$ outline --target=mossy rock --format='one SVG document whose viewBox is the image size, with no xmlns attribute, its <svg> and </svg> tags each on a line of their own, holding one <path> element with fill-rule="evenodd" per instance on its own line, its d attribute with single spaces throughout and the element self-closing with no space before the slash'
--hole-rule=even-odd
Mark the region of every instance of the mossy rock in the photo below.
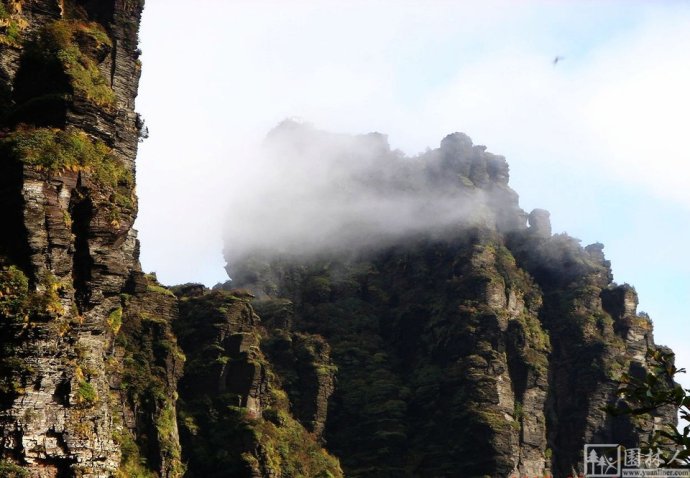
<svg viewBox="0 0 690 478">
<path fill-rule="evenodd" d="M 29 47 L 29 53 L 44 61 L 57 60 L 68 78 L 73 94 L 80 96 L 100 107 L 112 108 L 116 100 L 116 95 L 97 66 L 111 50 L 112 42 L 103 27 L 97 23 L 67 20 L 59 20 L 45 26 L 41 32 L 37 41 Z"/>
<path fill-rule="evenodd" d="M 16 47 L 21 45 L 23 38 L 23 32 L 28 24 L 22 16 L 16 12 L 10 12 L 3 2 L 0 2 L 0 44 Z"/>
<path fill-rule="evenodd" d="M 0 460 L 0 477 L 5 478 L 29 478 L 29 472 L 24 468 L 11 462 L 4 460 Z"/>
<path fill-rule="evenodd" d="M 91 179 L 97 185 L 104 200 L 111 211 L 134 208 L 133 198 L 134 178 L 132 173 L 123 162 L 114 156 L 111 149 L 103 142 L 92 138 L 86 133 L 77 129 L 70 129 L 21 127 L 3 138 L 1 142 L 11 156 L 22 163 L 50 176 L 62 173 L 66 171 L 81 172 Z"/>
</svg>

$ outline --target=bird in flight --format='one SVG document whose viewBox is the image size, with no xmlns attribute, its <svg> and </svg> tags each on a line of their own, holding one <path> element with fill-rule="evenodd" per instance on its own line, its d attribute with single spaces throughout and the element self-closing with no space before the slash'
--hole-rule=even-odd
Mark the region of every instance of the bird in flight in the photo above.
<svg viewBox="0 0 690 478">
<path fill-rule="evenodd" d="M 553 65 L 556 66 L 560 61 L 564 60 L 564 57 L 560 56 L 556 56 L 553 60 Z"/>
</svg>

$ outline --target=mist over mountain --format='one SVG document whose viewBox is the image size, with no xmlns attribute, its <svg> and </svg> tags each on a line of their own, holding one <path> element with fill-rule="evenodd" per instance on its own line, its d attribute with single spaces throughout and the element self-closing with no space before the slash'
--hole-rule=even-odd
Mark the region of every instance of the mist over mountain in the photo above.
<svg viewBox="0 0 690 478">
<path fill-rule="evenodd" d="M 386 135 L 377 133 L 355 136 L 325 132 L 305 123 L 286 120 L 269 133 L 260 152 L 246 162 L 246 166 L 236 174 L 228 188 L 230 206 L 225 233 L 225 253 L 232 271 L 232 262 L 256 253 L 307 256 L 336 251 L 344 252 L 379 247 L 422 234 L 440 236 L 460 227 L 479 226 L 507 229 L 525 227 L 525 218 L 507 218 L 517 207 L 517 197 L 507 185 L 509 176 L 508 165 L 503 157 L 489 153 L 484 146 L 475 146 L 467 135 L 456 132 L 444 138 L 438 148 L 410 158 L 389 146 Z"/>
<path fill-rule="evenodd" d="M 536 209 L 528 214 L 519 207 L 517 193 L 510 188 L 508 166 L 504 158 L 487 152 L 460 132 L 447 135 L 438 147 L 410 159 L 392 150 L 382 134 L 350 136 L 327 133 L 304 124 L 287 121 L 269 133 L 259 172 L 270 171 L 267 179 L 259 177 L 237 198 L 237 191 L 229 193 L 236 205 L 230 210 L 225 252 L 231 281 L 216 288 L 254 296 L 253 305 L 270 337 L 262 348 L 290 398 L 295 417 L 319 431 L 349 477 L 542 476 L 565 476 L 582 471 L 581 452 L 585 443 L 621 443 L 634 448 L 654 430 L 653 421 L 604 416 L 601 409 L 619 402 L 616 392 L 623 373 L 642 373 L 647 348 L 665 350 L 654 345 L 650 317 L 637 313 L 637 294 L 631 286 L 614 284 L 610 265 L 599 242 L 585 247 L 567 234 L 552 234 L 549 211 Z M 319 365 L 317 374 L 300 368 L 300 357 Z M 673 411 L 664 408 L 658 415 L 673 423 Z M 311 342 L 308 355 L 300 348 Z"/>
</svg>

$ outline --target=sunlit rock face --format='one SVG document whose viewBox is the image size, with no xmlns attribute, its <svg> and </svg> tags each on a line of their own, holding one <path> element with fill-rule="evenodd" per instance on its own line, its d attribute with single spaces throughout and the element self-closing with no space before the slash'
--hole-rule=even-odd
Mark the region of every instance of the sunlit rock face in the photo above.
<svg viewBox="0 0 690 478">
<path fill-rule="evenodd" d="M 618 443 L 633 447 L 650 436 L 655 420 L 632 421 L 627 417 L 610 417 L 602 409 L 616 402 L 621 373 L 643 371 L 645 350 L 654 345 L 650 320 L 636 311 L 637 297 L 632 287 L 615 285 L 601 243 L 581 248 L 579 241 L 563 234 L 552 235 L 549 211 L 535 210 L 528 214 L 519 208 L 517 195 L 508 185 L 508 167 L 504 158 L 491 154 L 459 132 L 443 138 L 440 147 L 413 158 L 392 155 L 384 136 L 333 137 L 307 126 L 289 123 L 268 136 L 269 149 L 278 136 L 280 151 L 286 159 L 319 150 L 318 159 L 380 156 L 380 161 L 370 160 L 348 190 L 376 199 L 378 191 L 371 192 L 371 177 L 395 178 L 384 185 L 389 195 L 400 199 L 401 209 L 424 204 L 419 210 L 432 216 L 417 218 L 425 227 L 402 229 L 393 221 L 380 220 L 382 241 L 335 241 L 317 249 L 295 246 L 294 235 L 284 248 L 233 248 L 239 241 L 229 232 L 225 251 L 233 287 L 247 287 L 259 300 L 254 304 L 269 334 L 286 330 L 323 337 L 337 371 L 323 426 L 327 446 L 339 459 L 347 476 L 443 477 L 448 476 L 564 476 L 582 469 L 582 448 L 585 443 Z M 346 236 L 369 231 L 366 227 L 353 234 L 352 225 L 335 217 Z M 306 245 L 319 224 L 299 230 Z M 435 191 L 443 191 L 438 217 L 434 218 Z M 656 420 L 674 422 L 673 412 L 666 410 Z M 455 216 L 444 215 L 449 202 L 455 202 Z M 282 232 L 278 228 L 271 240 L 280 241 Z"/>
<path fill-rule="evenodd" d="M 5 307 L 0 311 L 0 461 L 4 474 L 19 466 L 30 476 L 44 478 L 75 476 L 91 477 L 134 476 L 144 457 L 148 468 L 164 476 L 182 476 L 175 420 L 165 428 L 162 418 L 175 415 L 175 388 L 181 363 L 174 353 L 176 345 L 168 324 L 177 313 L 175 297 L 155 292 L 155 278 L 145 278 L 139 269 L 137 236 L 132 227 L 138 208 L 134 188 L 134 165 L 141 125 L 134 109 L 140 71 L 137 33 L 143 1 L 131 0 L 15 0 L 3 2 L 0 38 L 0 144 L 0 205 L 3 227 L 0 243 L 1 289 Z M 136 363 L 157 362 L 157 367 L 141 371 L 148 385 L 136 382 Z M 155 348 L 163 341 L 170 345 L 165 352 Z M 140 323 L 156 318 L 156 325 Z M 162 396 L 151 396 L 155 388 Z"/>
</svg>

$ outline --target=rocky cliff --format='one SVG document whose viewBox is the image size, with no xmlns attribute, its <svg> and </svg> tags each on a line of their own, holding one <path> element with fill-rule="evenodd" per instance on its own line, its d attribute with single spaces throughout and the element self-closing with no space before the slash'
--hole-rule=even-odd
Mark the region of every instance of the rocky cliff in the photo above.
<svg viewBox="0 0 690 478">
<path fill-rule="evenodd" d="M 365 164 L 386 164 L 373 175 L 361 170 L 357 179 L 378 191 L 394 220 L 398 200 L 424 193 L 431 199 L 406 212 L 420 220 L 393 233 L 374 227 L 327 230 L 336 245 L 298 253 L 226 248 L 232 282 L 210 290 L 194 283 L 168 289 L 140 270 L 136 232 L 135 155 L 144 124 L 133 110 L 140 70 L 137 34 L 143 0 L 0 0 L 0 407 L 0 477 L 62 478 L 243 477 L 504 477 L 519 473 L 565 475 L 581 468 L 581 445 L 592 441 L 638 445 L 659 421 L 672 421 L 672 411 L 642 420 L 608 416 L 602 408 L 613 402 L 621 373 L 644 374 L 646 349 L 654 346 L 650 318 L 637 314 L 635 289 L 615 284 L 599 243 L 582 248 L 575 238 L 552 234 L 547 211 L 524 212 L 510 186 L 507 162 L 458 133 L 445 137 L 440 147 L 415 158 L 399 158 L 381 134 L 339 138 L 337 148 L 321 151 L 325 133 L 287 122 L 269 136 L 293 155 L 315 150 L 317 163 L 332 153 L 347 164 L 366 152 Z M 338 184 L 341 204 L 354 183 Z M 438 227 L 439 200 L 447 221 Z M 328 244 L 326 234 L 312 244 Z"/>
<path fill-rule="evenodd" d="M 504 159 L 473 145 L 467 136 L 458 133 L 447 136 L 438 148 L 414 158 L 399 159 L 399 169 L 405 172 L 389 186 L 405 191 L 442 191 L 463 209 L 463 201 L 473 204 L 452 223 L 410 233 L 375 244 L 358 242 L 350 229 L 350 244 L 310 254 L 298 249 L 277 254 L 259 250 L 239 256 L 227 242 L 228 270 L 235 286 L 248 287 L 259 299 L 253 304 L 271 333 L 281 335 L 285 330 L 322 337 L 329 346 L 333 363 L 337 368 L 336 383 L 324 424 L 324 438 L 330 450 L 339 457 L 346 475 L 354 477 L 448 477 L 565 476 L 582 471 L 582 450 L 585 443 L 617 443 L 633 447 L 649 436 L 655 421 L 674 422 L 672 410 L 643 420 L 609 416 L 603 409 L 617 402 L 618 381 L 623 373 L 644 374 L 646 348 L 655 348 L 650 319 L 637 313 L 637 295 L 631 286 L 615 284 L 601 244 L 580 247 L 579 241 L 564 234 L 552 234 L 548 211 L 536 210 L 527 214 L 519 208 L 517 194 L 508 187 L 508 166 Z M 305 144 L 318 144 L 323 134 L 309 127 L 290 124 L 278 128 L 285 157 L 300 153 Z M 339 154 L 351 158 L 361 153 L 359 137 L 339 144 Z M 377 147 L 381 155 L 391 154 L 386 143 Z"/>
<path fill-rule="evenodd" d="M 0 149 L 0 207 L 3 229 L 0 239 L 0 371 L 0 459 L 6 476 L 63 477 L 149 476 L 143 472 L 158 472 L 162 476 L 181 476 L 181 463 L 175 416 L 175 392 L 183 361 L 168 323 L 177 313 L 176 299 L 142 274 L 138 262 L 138 243 L 132 225 L 136 215 L 135 160 L 141 125 L 134 109 L 140 71 L 137 32 L 143 2 L 135 0 L 12 0 L 0 2 Z"/>
<path fill-rule="evenodd" d="M 180 385 L 180 418 L 182 443 L 188 466 L 188 477 L 208 478 L 219 477 L 309 477 L 332 478 L 344 476 L 337 459 L 323 449 L 321 437 L 325 420 L 328 400 L 333 390 L 334 369 L 327 344 L 320 337 L 282 330 L 278 333 L 269 333 L 251 305 L 252 295 L 242 290 L 206 290 L 202 287 L 192 285 L 174 288 L 180 299 L 180 318 L 175 323 L 175 330 L 188 359 L 185 373 Z"/>
</svg>

